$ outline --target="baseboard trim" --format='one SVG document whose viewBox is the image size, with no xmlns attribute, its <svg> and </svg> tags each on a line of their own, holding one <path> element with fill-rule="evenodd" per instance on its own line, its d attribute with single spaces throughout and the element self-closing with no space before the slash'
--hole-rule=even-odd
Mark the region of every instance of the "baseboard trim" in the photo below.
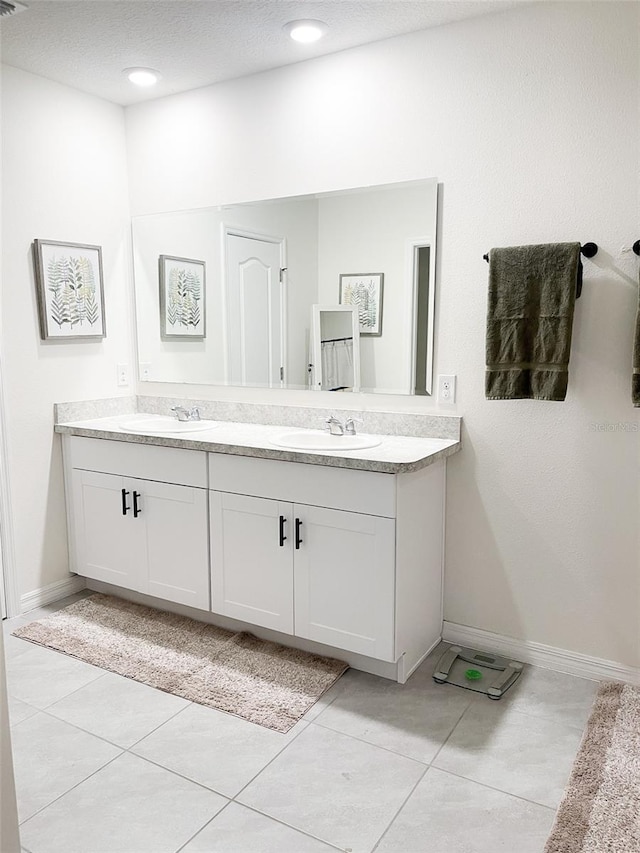
<svg viewBox="0 0 640 853">
<path fill-rule="evenodd" d="M 21 612 L 24 613 L 74 594 L 86 588 L 86 582 L 84 578 L 74 575 L 66 579 L 54 582 L 44 587 L 40 588 L 21 596 L 20 600 Z"/>
<path fill-rule="evenodd" d="M 483 630 L 445 621 L 443 625 L 443 641 L 491 652 L 540 667 L 597 681 L 610 680 L 640 685 L 640 669 L 620 663 L 550 646 L 535 642 L 516 639 Z"/>
</svg>

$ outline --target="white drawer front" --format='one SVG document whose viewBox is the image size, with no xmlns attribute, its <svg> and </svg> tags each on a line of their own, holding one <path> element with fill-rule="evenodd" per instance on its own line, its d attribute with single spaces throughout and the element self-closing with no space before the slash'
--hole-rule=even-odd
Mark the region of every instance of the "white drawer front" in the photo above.
<svg viewBox="0 0 640 853">
<path fill-rule="evenodd" d="M 203 488 L 207 488 L 207 461 L 205 452 L 168 447 L 72 436 L 66 436 L 65 453 L 69 454 L 70 468 L 116 474 L 129 477 Z"/>
<path fill-rule="evenodd" d="M 336 468 L 292 462 L 211 453 L 209 457 L 209 487 L 215 490 L 291 502 L 394 518 L 396 513 L 396 475 L 350 469 Z"/>
</svg>

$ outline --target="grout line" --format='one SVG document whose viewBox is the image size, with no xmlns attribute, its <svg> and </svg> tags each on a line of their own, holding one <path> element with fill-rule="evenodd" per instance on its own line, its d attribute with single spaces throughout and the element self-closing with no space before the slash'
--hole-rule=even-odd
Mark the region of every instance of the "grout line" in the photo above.
<svg viewBox="0 0 640 853">
<path fill-rule="evenodd" d="M 60 697 L 39 710 L 45 711 L 52 707 L 58 703 L 64 700 L 93 683 L 99 681 L 107 675 L 106 670 L 102 674 L 92 679 L 79 687 L 75 688 L 68 693 L 61 697 Z M 75 660 L 80 660 L 76 658 Z"/>
<path fill-rule="evenodd" d="M 180 853 L 188 844 L 217 818 L 228 806 L 231 801 L 230 800 L 223 805 L 221 809 L 200 827 L 193 835 L 189 837 L 187 841 L 178 848 L 174 853 Z"/>
<path fill-rule="evenodd" d="M 176 717 L 194 705 L 195 703 L 185 700 L 188 704 L 178 710 L 165 720 L 159 724 L 133 743 L 126 747 L 124 747 L 127 751 L 131 750 L 153 734 Z M 177 695 L 175 694 L 164 694 L 167 695 Z M 180 699 L 184 697 L 176 697 Z"/>
<path fill-rule="evenodd" d="M 126 751 L 127 748 L 110 740 L 103 736 L 87 730 L 76 724 L 63 719 L 50 712 L 48 709 L 39 709 L 40 713 L 44 714 L 60 723 L 71 727 L 84 734 L 87 734 L 122 751 Z"/>
<path fill-rule="evenodd" d="M 30 716 L 33 716 L 41 710 L 19 698 L 14 696 L 8 691 L 7 698 L 10 704 L 13 700 L 13 702 L 18 702 L 25 706 L 34 712 L 34 713 L 16 722 L 11 722 L 11 717 L 12 715 L 10 709 L 8 714 L 9 720 L 10 728 L 14 728 L 18 725 L 30 718 Z"/>
<path fill-rule="evenodd" d="M 426 761 L 388 747 L 383 746 L 346 732 L 336 729 L 324 724 L 320 720 L 322 713 L 314 720 L 310 721 L 310 725 L 315 725 L 329 731 L 352 738 L 357 741 L 391 753 L 392 754 L 424 765 L 428 767 L 432 765 L 460 722 L 462 718 L 473 704 L 470 698 L 469 703 L 463 710 L 445 739 L 437 749 L 433 757 L 430 761 Z"/>
<path fill-rule="evenodd" d="M 474 703 L 471 699 L 468 705 L 463 711 L 449 733 L 449 734 L 445 739 L 430 762 L 430 766 L 434 766 L 434 762 L 436 761 L 443 749 L 450 739 L 462 720 Z"/>
<path fill-rule="evenodd" d="M 315 725 L 320 728 L 349 738 L 377 749 L 390 753 L 395 756 L 400 757 L 413 762 L 424 765 L 426 767 L 430 766 L 432 762 L 420 759 L 381 745 L 357 736 L 315 721 L 311 721 L 310 725 Z"/>
<path fill-rule="evenodd" d="M 126 749 L 123 751 L 135 758 L 146 762 L 166 772 L 176 776 L 209 792 L 217 795 L 229 801 L 233 799 L 228 795 L 202 782 L 200 782 L 177 771 L 169 768 L 152 759 Z"/>
<path fill-rule="evenodd" d="M 371 852 L 372 853 L 377 849 L 384 837 L 388 832 L 399 815 L 417 788 L 431 768 L 430 766 L 427 766 L 417 781 L 396 811 L 388 824 L 376 842 Z"/>
<path fill-rule="evenodd" d="M 120 758 L 123 752 L 121 752 L 115 756 L 104 764 L 97 768 L 86 777 L 75 784 L 66 791 L 56 797 L 49 803 L 42 807 L 23 821 L 20 822 L 21 827 L 55 803 L 61 799 L 115 761 Z"/>
<path fill-rule="evenodd" d="M 434 766 L 432 769 L 440 773 L 444 773 L 491 790 L 519 800 L 535 806 L 549 810 L 555 813 L 557 811 L 557 807 L 547 805 L 514 793 L 477 780 L 463 775 L 450 770 Z"/>
<path fill-rule="evenodd" d="M 335 694 L 331 700 L 325 705 L 322 710 L 317 713 L 315 717 L 306 721 L 309 723 L 313 722 L 323 715 L 328 708 L 332 706 L 342 693 L 345 688 L 341 690 L 336 690 Z M 319 697 L 317 701 L 311 706 L 299 722 L 305 721 L 306 714 L 308 714 L 333 688 L 335 686 L 339 683 L 340 679 L 338 679 L 331 688 Z"/>
<path fill-rule="evenodd" d="M 344 853 L 344 849 L 325 839 L 310 833 L 284 821 L 280 818 L 275 817 L 267 813 L 262 811 L 256 807 L 234 801 L 236 805 L 251 811 L 290 829 L 294 830 L 298 833 L 313 839 L 341 852 Z"/>
<path fill-rule="evenodd" d="M 237 799 L 256 778 L 262 773 L 292 744 L 296 741 L 301 734 L 307 730 L 312 723 L 307 722 L 304 726 L 301 726 L 301 730 L 288 741 L 246 784 L 236 793 L 232 799 L 233 801 L 237 801 Z M 304 722 L 301 718 L 295 725 Z"/>
<path fill-rule="evenodd" d="M 125 751 L 129 751 L 147 737 L 183 711 L 188 709 L 185 707 L 180 709 L 164 721 L 160 723 L 149 732 L 129 746 L 125 746 L 102 735 L 97 734 L 93 731 L 84 728 L 76 723 L 73 723 L 61 717 L 57 716 L 50 711 L 51 705 L 46 708 L 42 712 L 57 720 L 75 728 L 84 733 L 91 735 L 120 749 Z"/>
<path fill-rule="evenodd" d="M 496 708 L 495 714 L 502 710 L 506 713 L 507 711 L 517 716 L 520 715 L 528 718 L 552 723 L 583 732 L 588 722 L 588 718 L 582 723 L 568 721 L 558 715 L 535 714 L 517 707 L 513 707 L 513 703 L 507 701 L 503 704 L 499 701 L 487 700 L 492 704 L 490 705 L 482 701 L 483 694 L 477 692 L 475 697 L 471 700 L 471 704 L 477 706 L 481 711 L 485 708 L 492 706 Z"/>
</svg>

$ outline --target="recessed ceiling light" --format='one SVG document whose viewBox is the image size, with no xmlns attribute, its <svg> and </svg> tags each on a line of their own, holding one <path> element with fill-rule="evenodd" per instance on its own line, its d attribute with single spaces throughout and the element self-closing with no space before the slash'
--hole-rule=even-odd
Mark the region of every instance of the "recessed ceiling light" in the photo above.
<svg viewBox="0 0 640 853">
<path fill-rule="evenodd" d="M 133 67 L 131 68 L 124 69 L 122 73 L 126 75 L 131 82 L 138 86 L 145 87 L 153 86 L 157 83 L 161 76 L 158 72 L 150 68 L 138 67 Z"/>
<path fill-rule="evenodd" d="M 323 22 L 315 20 L 295 20 L 287 23 L 284 28 L 291 38 L 299 42 L 306 43 L 314 42 L 321 38 L 326 32 L 328 28 Z"/>
</svg>

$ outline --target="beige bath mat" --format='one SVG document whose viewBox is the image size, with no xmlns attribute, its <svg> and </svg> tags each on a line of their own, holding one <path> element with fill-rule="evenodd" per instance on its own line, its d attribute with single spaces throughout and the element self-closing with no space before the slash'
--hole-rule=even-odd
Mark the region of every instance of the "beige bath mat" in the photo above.
<svg viewBox="0 0 640 853">
<path fill-rule="evenodd" d="M 94 594 L 44 618 L 16 629 L 14 635 L 65 653 L 97 666 L 203 705 L 231 713 L 280 732 L 288 731 L 348 667 L 345 663 L 259 639 L 248 633 L 234 633 L 212 625 L 101 594 Z"/>
<path fill-rule="evenodd" d="M 635 853 L 640 852 L 640 689 L 629 685 L 606 683 L 600 688 L 550 837 L 545 848 L 545 853 Z"/>
</svg>

